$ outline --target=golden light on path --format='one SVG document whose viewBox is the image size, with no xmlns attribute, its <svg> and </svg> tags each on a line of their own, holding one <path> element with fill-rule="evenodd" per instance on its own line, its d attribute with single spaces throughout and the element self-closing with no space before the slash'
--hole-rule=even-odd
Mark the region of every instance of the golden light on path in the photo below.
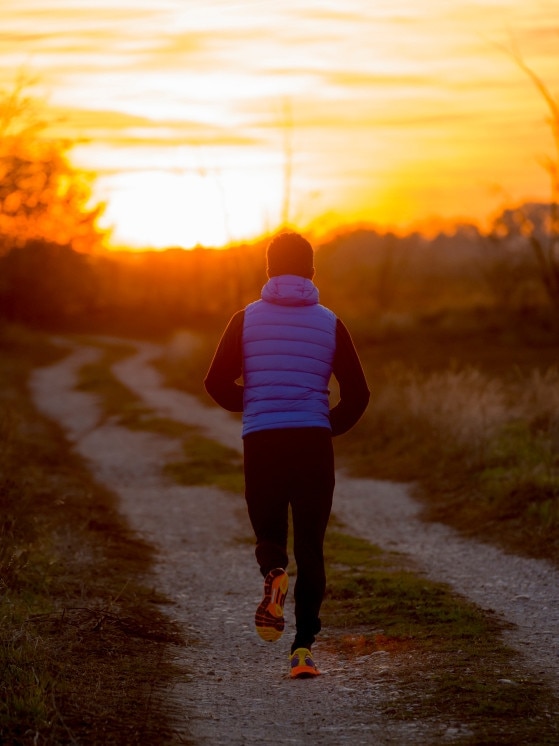
<svg viewBox="0 0 559 746">
<path fill-rule="evenodd" d="M 81 140 L 74 151 L 75 162 L 99 174 L 95 193 L 108 203 L 106 220 L 114 226 L 114 244 L 135 247 L 221 245 L 275 229 L 286 218 L 302 227 L 366 221 L 402 228 L 430 217 L 484 220 L 507 200 L 548 199 L 548 182 L 540 160 L 553 149 L 544 104 L 528 79 L 501 49 L 514 44 L 555 93 L 559 87 L 559 4 L 550 0 L 495 0 L 482 4 L 464 0 L 393 0 L 332 2 L 313 0 L 206 0 L 2 0 L 2 31 L 0 35 L 0 86 L 9 87 L 18 68 L 23 67 L 36 76 L 58 122 L 54 133 Z"/>
</svg>

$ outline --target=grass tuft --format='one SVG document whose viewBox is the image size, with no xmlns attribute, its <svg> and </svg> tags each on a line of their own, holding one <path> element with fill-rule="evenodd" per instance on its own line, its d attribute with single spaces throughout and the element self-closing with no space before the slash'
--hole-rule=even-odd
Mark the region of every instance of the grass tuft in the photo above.
<svg viewBox="0 0 559 746">
<path fill-rule="evenodd" d="M 226 491 L 243 494 L 244 490 L 244 478 L 242 460 L 238 452 L 200 435 L 195 435 L 184 440 L 183 445 L 184 458 L 179 461 L 167 463 L 164 468 L 164 473 L 180 484 L 188 486 L 195 485 L 214 485 Z"/>
<path fill-rule="evenodd" d="M 325 549 L 326 560 L 330 567 L 327 594 L 327 609 L 329 625 L 354 627 L 373 622 L 383 633 L 392 637 L 405 637 L 411 635 L 414 640 L 443 636 L 449 640 L 473 638 L 482 634 L 487 630 L 487 624 L 471 605 L 457 599 L 447 586 L 430 582 L 405 566 L 404 559 L 399 555 L 385 553 L 371 545 L 366 541 L 334 530 L 328 533 Z"/>
</svg>

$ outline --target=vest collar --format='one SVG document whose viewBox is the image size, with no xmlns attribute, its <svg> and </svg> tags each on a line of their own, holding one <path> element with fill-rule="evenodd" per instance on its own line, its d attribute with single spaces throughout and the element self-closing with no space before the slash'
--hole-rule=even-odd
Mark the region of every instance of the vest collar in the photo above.
<svg viewBox="0 0 559 746">
<path fill-rule="evenodd" d="M 290 306 L 306 306 L 318 304 L 319 299 L 319 293 L 317 288 L 311 280 L 297 275 L 279 275 L 271 278 L 262 289 L 261 297 L 265 301 L 279 305 Z"/>
</svg>

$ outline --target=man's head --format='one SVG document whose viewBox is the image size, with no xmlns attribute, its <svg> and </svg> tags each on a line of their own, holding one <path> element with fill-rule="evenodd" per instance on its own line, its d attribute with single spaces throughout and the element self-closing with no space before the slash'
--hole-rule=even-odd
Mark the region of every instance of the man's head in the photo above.
<svg viewBox="0 0 559 746">
<path fill-rule="evenodd" d="M 278 234 L 270 243 L 267 250 L 267 268 L 268 276 L 272 277 L 285 274 L 297 275 L 310 279 L 314 277 L 313 249 L 310 243 L 298 233 L 292 232 Z"/>
</svg>

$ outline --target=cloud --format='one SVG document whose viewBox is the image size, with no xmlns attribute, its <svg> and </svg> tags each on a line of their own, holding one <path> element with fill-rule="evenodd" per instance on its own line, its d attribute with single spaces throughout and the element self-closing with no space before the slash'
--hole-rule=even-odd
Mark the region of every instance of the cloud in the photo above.
<svg viewBox="0 0 559 746">
<path fill-rule="evenodd" d="M 334 71 L 323 74 L 322 79 L 326 84 L 349 89 L 361 88 L 396 87 L 415 87 L 432 86 L 434 81 L 433 77 L 416 74 L 389 72 L 362 72 L 354 70 Z"/>
<path fill-rule="evenodd" d="M 256 145 L 259 141 L 249 134 L 233 129 L 213 126 L 194 121 L 172 120 L 157 121 L 147 117 L 131 115 L 119 111 L 82 109 L 66 107 L 51 107 L 49 131 L 56 136 L 74 140 L 79 131 L 78 141 L 104 142 L 113 146 L 121 145 L 139 147 L 150 146 L 160 148 L 171 148 L 181 146 L 200 146 L 245 147 Z"/>
<path fill-rule="evenodd" d="M 506 41 L 509 27 L 530 64 L 552 87 L 557 81 L 559 18 L 551 0 L 539 4 L 518 0 L 457 0 L 451 3 L 434 0 L 346 0 L 171 0 L 3 0 L 0 33 L 0 85 L 24 66 L 47 93 L 55 120 L 51 131 L 82 142 L 79 158 L 108 175 L 122 170 L 173 169 L 179 160 L 187 169 L 203 162 L 208 167 L 246 172 L 250 164 L 267 167 L 281 178 L 286 135 L 292 137 L 295 182 L 328 184 L 369 183 L 373 173 L 396 171 L 417 158 L 451 167 L 465 157 L 473 170 L 490 169 L 496 157 L 516 159 L 521 146 L 530 149 L 541 101 L 504 54 L 500 57 L 490 39 Z"/>
<path fill-rule="evenodd" d="M 113 65 L 125 65 L 143 53 L 147 53 L 154 45 L 153 32 L 157 11 L 140 8 L 133 10 L 126 7 L 105 7 L 91 3 L 64 2 L 52 0 L 46 8 L 44 2 L 28 0 L 24 9 L 19 2 L 15 8 L 13 0 L 2 0 L 2 30 L 0 34 L 0 66 L 2 55 L 20 55 L 21 64 L 33 66 L 46 77 L 53 71 L 80 69 L 83 73 L 96 68 L 103 68 L 109 56 Z M 124 0 L 115 0 L 122 5 Z"/>
</svg>

